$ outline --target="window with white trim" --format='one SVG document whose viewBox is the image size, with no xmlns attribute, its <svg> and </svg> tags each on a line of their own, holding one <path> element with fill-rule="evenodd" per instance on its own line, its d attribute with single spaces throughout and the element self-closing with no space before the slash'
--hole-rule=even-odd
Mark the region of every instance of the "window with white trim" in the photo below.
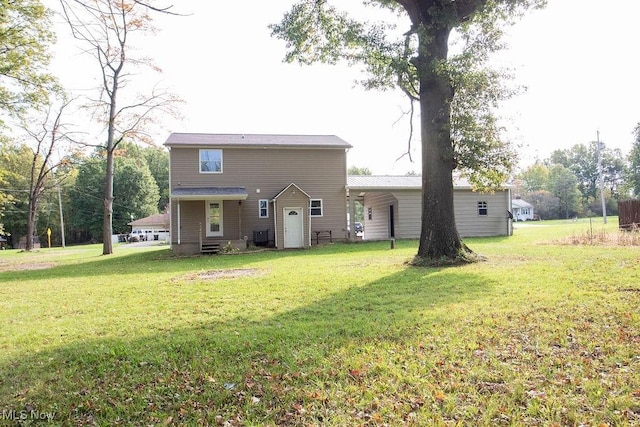
<svg viewBox="0 0 640 427">
<path fill-rule="evenodd" d="M 488 214 L 488 206 L 486 201 L 478 201 L 477 205 L 478 209 L 478 215 L 481 216 L 487 216 Z"/>
<path fill-rule="evenodd" d="M 200 173 L 222 173 L 223 170 L 222 151 L 221 149 L 199 149 L 199 167 Z"/>
<path fill-rule="evenodd" d="M 268 218 L 269 216 L 268 203 L 268 199 L 259 199 L 258 203 L 259 207 L 259 218 Z"/>
<path fill-rule="evenodd" d="M 310 202 L 310 215 L 313 216 L 323 216 L 323 206 L 322 199 L 311 199 Z"/>
</svg>

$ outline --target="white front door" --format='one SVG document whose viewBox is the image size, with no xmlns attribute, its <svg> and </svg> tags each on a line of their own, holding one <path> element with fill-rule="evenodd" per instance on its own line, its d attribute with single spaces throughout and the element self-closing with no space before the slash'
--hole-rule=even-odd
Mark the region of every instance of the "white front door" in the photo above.
<svg viewBox="0 0 640 427">
<path fill-rule="evenodd" d="M 223 201 L 206 201 L 206 237 L 218 237 L 223 236 Z"/>
<path fill-rule="evenodd" d="M 284 248 L 300 248 L 304 246 L 303 208 L 284 208 Z"/>
</svg>

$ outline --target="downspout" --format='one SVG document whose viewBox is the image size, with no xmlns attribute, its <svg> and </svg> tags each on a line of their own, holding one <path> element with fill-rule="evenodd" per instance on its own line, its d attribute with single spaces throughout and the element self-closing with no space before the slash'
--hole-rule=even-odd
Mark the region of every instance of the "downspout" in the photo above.
<svg viewBox="0 0 640 427">
<path fill-rule="evenodd" d="M 311 232 L 311 211 L 310 207 L 311 203 L 309 199 L 309 202 L 307 206 L 308 229 L 308 247 L 311 247 L 312 245 Z M 304 223 L 303 225 L 303 230 L 304 228 Z"/>
<path fill-rule="evenodd" d="M 178 199 L 177 204 L 177 220 L 178 224 L 177 231 L 177 244 L 180 245 L 181 243 L 181 208 L 180 199 Z"/>
<path fill-rule="evenodd" d="M 277 204 L 276 200 L 272 200 L 273 205 L 274 219 L 274 245 L 277 249 L 278 247 L 278 237 L 277 208 Z"/>
<path fill-rule="evenodd" d="M 239 229 L 239 233 L 238 240 L 242 240 L 243 239 L 242 224 L 242 200 L 239 200 L 238 203 L 238 215 Z"/>
<path fill-rule="evenodd" d="M 513 210 L 511 193 L 511 189 L 507 187 L 507 200 L 508 212 L 509 212 L 513 215 Z M 512 237 L 513 233 L 513 221 L 508 215 L 507 218 L 507 235 Z"/>
</svg>

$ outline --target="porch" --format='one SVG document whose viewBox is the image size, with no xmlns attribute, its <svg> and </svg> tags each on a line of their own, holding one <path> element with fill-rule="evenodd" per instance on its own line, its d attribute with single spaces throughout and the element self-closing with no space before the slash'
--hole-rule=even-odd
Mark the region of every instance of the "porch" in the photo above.
<svg viewBox="0 0 640 427">
<path fill-rule="evenodd" d="M 174 209 L 171 216 L 171 237 L 172 249 L 175 253 L 182 254 L 207 253 L 211 254 L 218 253 L 225 248 L 234 249 L 242 249 L 247 247 L 248 241 L 247 231 L 243 227 L 243 203 L 248 197 L 245 187 L 206 187 L 204 188 L 177 188 L 172 190 L 171 195 L 172 204 Z"/>
</svg>

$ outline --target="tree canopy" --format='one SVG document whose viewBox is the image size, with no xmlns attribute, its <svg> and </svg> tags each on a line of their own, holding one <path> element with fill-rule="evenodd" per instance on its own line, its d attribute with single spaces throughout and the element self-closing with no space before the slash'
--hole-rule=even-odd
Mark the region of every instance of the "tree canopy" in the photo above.
<svg viewBox="0 0 640 427">
<path fill-rule="evenodd" d="M 41 104 L 46 102 L 49 90 L 55 86 L 55 80 L 47 70 L 50 58 L 48 48 L 55 38 L 51 28 L 49 13 L 39 0 L 0 0 L 0 113 L 17 114 L 23 112 L 26 107 Z"/>
<path fill-rule="evenodd" d="M 634 136 L 635 136 L 631 151 L 628 156 L 628 164 L 625 173 L 625 180 L 634 197 L 640 198 L 640 123 L 634 128 Z"/>
<path fill-rule="evenodd" d="M 9 139 L 3 138 L 0 142 L 0 181 L 3 189 L 4 196 L 0 197 L 0 203 L 4 198 L 4 204 L 0 207 L 4 210 L 2 221 L 4 232 L 8 233 L 15 240 L 26 233 L 26 214 L 28 210 L 28 194 L 30 170 L 32 157 L 32 153 L 27 146 L 17 144 Z"/>
<path fill-rule="evenodd" d="M 602 214 L 601 190 L 599 184 L 601 177 L 604 182 L 604 192 L 607 214 L 617 214 L 617 200 L 630 196 L 629 191 L 633 184 L 633 176 L 629 173 L 632 169 L 634 148 L 628 156 L 629 165 L 626 164 L 626 159 L 620 149 L 611 149 L 600 144 L 599 154 L 597 140 L 583 144 L 576 144 L 566 149 L 559 149 L 552 152 L 548 158 L 539 160 L 520 171 L 516 176 L 514 194 L 533 204 L 536 212 L 545 219 L 562 218 L 569 216 L 589 216 Z"/>
<path fill-rule="evenodd" d="M 114 233 L 121 234 L 130 232 L 128 224 L 133 219 L 138 219 L 157 213 L 157 204 L 159 196 L 158 188 L 144 159 L 137 159 L 119 156 L 115 160 L 113 227 Z M 102 237 L 103 209 L 102 185 L 104 181 L 106 163 L 103 156 L 95 156 L 79 166 L 75 186 L 71 190 L 72 194 L 69 221 L 79 231 L 85 230 L 91 238 L 99 241 Z"/>
<path fill-rule="evenodd" d="M 528 8 L 543 5 L 545 0 L 467 0 L 453 1 L 431 0 L 366 0 L 362 4 L 390 12 L 385 21 L 373 23 L 357 19 L 328 1 L 298 0 L 280 22 L 272 26 L 273 35 L 286 41 L 287 49 L 285 60 L 308 64 L 316 62 L 335 63 L 340 60 L 364 66 L 365 78 L 360 82 L 368 89 L 400 89 L 411 102 L 412 119 L 415 104 L 419 105 L 420 138 L 422 147 L 423 206 L 421 235 L 417 261 L 466 260 L 471 252 L 461 241 L 455 225 L 452 176 L 455 169 L 468 177 L 478 188 L 487 189 L 504 183 L 514 164 L 515 157 L 509 143 L 504 139 L 496 111 L 500 101 L 514 93 L 503 84 L 505 72 L 491 69 L 487 64 L 491 54 L 502 47 L 502 24 L 510 21 Z M 449 54 L 453 30 L 458 43 L 457 53 Z"/>
</svg>

